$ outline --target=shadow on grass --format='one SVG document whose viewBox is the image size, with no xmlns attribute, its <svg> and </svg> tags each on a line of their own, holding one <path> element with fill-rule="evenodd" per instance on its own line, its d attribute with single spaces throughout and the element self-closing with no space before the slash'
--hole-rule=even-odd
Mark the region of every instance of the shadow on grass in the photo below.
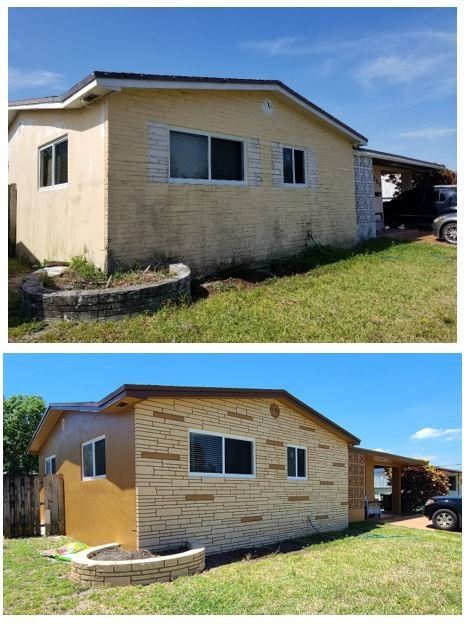
<svg viewBox="0 0 469 624">
<path fill-rule="evenodd" d="M 209 555 L 206 556 L 206 570 L 232 563 L 242 561 L 247 561 L 265 558 L 275 555 L 284 554 L 299 551 L 316 544 L 325 544 L 352 537 L 356 537 L 368 533 L 379 526 L 378 523 L 370 522 L 365 522 L 361 523 L 356 523 L 343 531 L 324 533 L 317 533 L 311 534 L 301 537 L 256 547 L 236 549 L 231 551 Z"/>
<path fill-rule="evenodd" d="M 224 270 L 200 280 L 194 279 L 192 283 L 192 300 L 209 297 L 212 292 L 218 292 L 224 288 L 212 288 L 210 282 L 232 282 L 233 284 L 249 286 L 277 277 L 285 277 L 305 273 L 311 270 L 363 255 L 369 255 L 379 253 L 401 245 L 405 245 L 414 241 L 408 240 L 397 240 L 387 237 L 383 237 L 369 240 L 350 247 L 338 247 L 322 245 L 316 245 L 297 255 L 278 258 L 266 263 L 262 267 L 254 268 L 244 265 L 240 265 Z"/>
</svg>

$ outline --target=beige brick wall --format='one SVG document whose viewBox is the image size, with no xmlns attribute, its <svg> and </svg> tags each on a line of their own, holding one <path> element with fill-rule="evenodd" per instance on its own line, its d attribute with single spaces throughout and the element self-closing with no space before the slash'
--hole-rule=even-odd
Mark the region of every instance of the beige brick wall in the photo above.
<svg viewBox="0 0 469 624">
<path fill-rule="evenodd" d="M 279 403 L 280 413 L 277 419 L 270 412 L 271 401 L 258 399 L 149 399 L 135 406 L 135 427 L 137 538 L 139 547 L 170 546 L 185 540 L 204 546 L 211 552 L 276 541 L 313 532 L 344 529 L 348 522 L 348 444 L 328 429 Z M 256 477 L 252 479 L 216 477 L 189 477 L 189 429 L 205 430 L 254 438 L 256 445 Z M 307 481 L 287 480 L 287 443 L 307 447 Z"/>
<path fill-rule="evenodd" d="M 280 95 L 262 92 L 128 90 L 108 98 L 109 116 L 109 233 L 110 263 L 129 264 L 157 259 L 185 262 L 196 273 L 208 272 L 216 267 L 250 262 L 298 252 L 313 242 L 339 244 L 356 241 L 356 223 L 353 152 L 350 142 L 339 132 L 293 105 Z M 262 182 L 260 186 L 232 186 L 156 183 L 149 177 L 149 125 L 155 123 L 252 139 L 260 141 Z M 314 188 L 285 188 L 272 185 L 272 142 L 310 149 L 316 162 Z M 274 113 L 269 116 L 262 111 L 262 101 L 267 97 L 274 102 Z"/>
</svg>

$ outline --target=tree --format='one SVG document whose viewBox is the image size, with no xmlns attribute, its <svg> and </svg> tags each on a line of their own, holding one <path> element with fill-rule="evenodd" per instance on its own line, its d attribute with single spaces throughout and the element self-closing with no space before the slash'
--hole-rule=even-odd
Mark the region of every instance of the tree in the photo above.
<svg viewBox="0 0 469 624">
<path fill-rule="evenodd" d="M 442 170 L 432 170 L 426 173 L 412 173 L 412 189 L 430 187 L 436 185 L 457 185 L 457 172 L 447 169 Z M 386 180 L 393 183 L 396 187 L 393 196 L 396 197 L 401 193 L 401 175 L 392 173 L 386 175 Z"/>
<path fill-rule="evenodd" d="M 38 425 L 45 411 L 46 407 L 44 400 L 39 396 L 17 395 L 3 401 L 3 471 L 11 473 L 30 473 L 38 471 L 38 458 L 27 453 L 27 448 Z"/>
<path fill-rule="evenodd" d="M 421 511 L 427 499 L 435 496 L 447 494 L 450 484 L 449 480 L 446 474 L 435 467 L 430 465 L 412 466 L 403 468 L 401 474 L 401 509 L 403 513 L 411 513 Z M 391 485 L 391 470 L 387 468 L 388 484 Z"/>
</svg>

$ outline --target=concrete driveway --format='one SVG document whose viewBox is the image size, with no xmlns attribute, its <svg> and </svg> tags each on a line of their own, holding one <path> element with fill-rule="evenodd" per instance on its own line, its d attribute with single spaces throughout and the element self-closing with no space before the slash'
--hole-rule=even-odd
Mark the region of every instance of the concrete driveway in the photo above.
<svg viewBox="0 0 469 624">
<path fill-rule="evenodd" d="M 410 517 L 402 518 L 395 520 L 391 520 L 387 523 L 397 526 L 417 529 L 430 530 L 435 530 L 431 522 L 426 517 L 422 516 L 414 516 Z"/>
</svg>

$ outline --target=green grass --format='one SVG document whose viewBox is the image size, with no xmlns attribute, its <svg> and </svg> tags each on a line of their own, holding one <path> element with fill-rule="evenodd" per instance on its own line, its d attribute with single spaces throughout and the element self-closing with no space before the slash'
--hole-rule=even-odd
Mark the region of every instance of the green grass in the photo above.
<svg viewBox="0 0 469 624">
<path fill-rule="evenodd" d="M 10 341 L 72 342 L 400 342 L 456 342 L 456 249 L 436 244 L 398 242 L 383 238 L 367 242 L 352 249 L 318 248 L 274 265 L 275 277 L 247 288 L 240 288 L 223 281 L 214 296 L 188 304 L 169 306 L 153 314 L 144 314 L 120 321 L 106 322 L 64 322 L 49 325 L 38 334 L 33 332 L 28 324 L 14 323 L 10 331 Z"/>
<path fill-rule="evenodd" d="M 286 554 L 274 554 L 256 559 L 245 559 L 211 569 L 192 577 L 182 577 L 170 583 L 101 589 L 83 587 L 67 579 L 69 564 L 49 560 L 39 555 L 39 551 L 63 543 L 65 539 L 40 538 L 4 540 L 4 611 L 9 614 L 287 614 L 460 614 L 462 597 L 461 574 L 462 565 L 461 534 L 419 530 L 370 523 L 354 524 L 347 532 L 298 540 L 304 549 Z"/>
</svg>

